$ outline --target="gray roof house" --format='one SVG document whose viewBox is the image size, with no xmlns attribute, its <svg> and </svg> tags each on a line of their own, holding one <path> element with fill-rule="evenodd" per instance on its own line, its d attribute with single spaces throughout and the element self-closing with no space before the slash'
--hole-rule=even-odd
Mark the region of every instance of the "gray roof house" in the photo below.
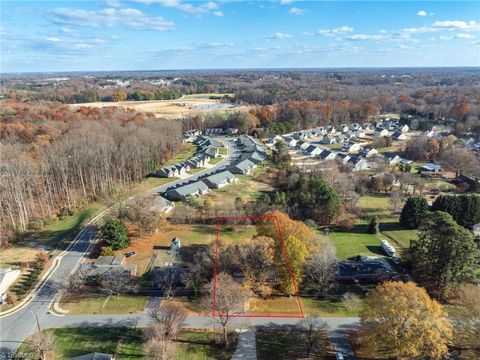
<svg viewBox="0 0 480 360">
<path fill-rule="evenodd" d="M 185 200 L 187 196 L 194 196 L 192 197 L 203 195 L 209 192 L 208 186 L 202 181 L 197 181 L 192 183 L 178 187 L 174 189 L 167 191 L 167 197 L 173 200 L 177 200 L 181 201 Z"/>
<path fill-rule="evenodd" d="M 213 158 L 215 158 L 219 156 L 220 155 L 219 150 L 219 148 L 215 146 L 209 146 L 201 150 L 201 152 L 208 155 Z"/>
<path fill-rule="evenodd" d="M 345 124 L 341 124 L 339 130 L 340 131 L 343 133 L 348 132 L 349 130 L 349 126 Z"/>
<path fill-rule="evenodd" d="M 298 140 L 296 146 L 297 148 L 301 150 L 304 150 L 311 145 L 310 144 L 309 142 L 306 142 L 302 140 Z"/>
<path fill-rule="evenodd" d="M 364 147 L 361 151 L 364 156 L 367 157 L 371 157 L 377 154 L 378 154 L 378 152 L 375 148 L 371 147 Z"/>
<path fill-rule="evenodd" d="M 324 135 L 324 136 L 320 142 L 322 144 L 334 144 L 336 141 L 336 139 L 328 135 Z"/>
<path fill-rule="evenodd" d="M 385 137 L 389 135 L 389 131 L 387 129 L 379 127 L 378 127 L 375 129 L 374 136 L 377 138 Z"/>
<path fill-rule="evenodd" d="M 322 160 L 326 161 L 330 160 L 334 160 L 336 157 L 337 155 L 338 154 L 329 150 L 325 149 L 319 154 L 319 158 Z"/>
<path fill-rule="evenodd" d="M 242 161 L 233 166 L 229 169 L 231 173 L 248 175 L 252 169 L 253 170 L 256 166 L 256 164 L 251 161 L 247 159 L 246 159 Z"/>
<path fill-rule="evenodd" d="M 347 164 L 347 163 L 350 159 L 350 155 L 343 153 L 337 153 L 336 158 L 337 161 L 343 164 Z"/>
<path fill-rule="evenodd" d="M 315 156 L 319 155 L 322 151 L 322 149 L 314 145 L 310 145 L 303 151 L 309 155 L 314 156 Z"/>
<path fill-rule="evenodd" d="M 288 147 L 291 148 L 295 148 L 297 144 L 297 140 L 286 136 L 284 138 Z"/>
<path fill-rule="evenodd" d="M 355 156 L 351 156 L 347 163 L 347 165 L 348 165 L 352 166 L 353 170 L 352 168 L 353 171 L 365 170 L 370 168 L 370 165 L 366 159 Z"/>
<path fill-rule="evenodd" d="M 201 180 L 210 188 L 213 189 L 217 189 L 221 188 L 238 180 L 238 178 L 233 175 L 230 171 L 226 170 L 207 177 Z"/>
<path fill-rule="evenodd" d="M 395 131 L 392 135 L 392 139 L 395 140 L 405 140 L 409 138 L 403 133 L 398 131 L 397 131 Z"/>
<path fill-rule="evenodd" d="M 153 173 L 153 175 L 160 177 L 167 177 L 165 178 L 175 177 L 180 175 L 179 169 L 177 167 L 173 166 L 168 166 L 170 167 L 165 167 L 158 170 Z"/>
<path fill-rule="evenodd" d="M 165 212 L 166 213 L 173 209 L 174 205 L 174 203 L 173 202 L 168 200 L 161 196 L 155 196 L 154 199 L 155 199 L 155 203 L 153 207 L 153 210 Z"/>
<path fill-rule="evenodd" d="M 398 155 L 394 153 L 384 153 L 384 158 L 387 163 L 391 165 L 395 165 L 399 163 L 400 163 L 401 159 L 402 158 Z"/>
<path fill-rule="evenodd" d="M 251 161 L 257 164 L 260 163 L 265 160 L 266 156 L 262 153 L 256 151 L 251 154 L 249 154 L 247 158 Z"/>
<path fill-rule="evenodd" d="M 86 272 L 86 277 L 91 281 L 96 281 L 107 275 L 120 276 L 124 275 L 135 276 L 137 269 L 137 264 L 124 264 L 125 255 L 118 255 L 116 256 L 99 256 L 96 261 L 92 264 L 81 264 L 79 269 Z"/>
</svg>

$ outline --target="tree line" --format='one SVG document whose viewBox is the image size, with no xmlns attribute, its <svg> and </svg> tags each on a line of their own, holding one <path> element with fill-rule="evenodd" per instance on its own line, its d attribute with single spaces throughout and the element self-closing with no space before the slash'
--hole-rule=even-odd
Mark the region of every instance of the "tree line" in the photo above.
<svg viewBox="0 0 480 360">
<path fill-rule="evenodd" d="M 58 216 L 72 214 L 88 202 L 102 196 L 114 194 L 118 189 L 139 181 L 171 157 L 181 142 L 181 123 L 159 121 L 151 115 L 146 115 L 133 111 L 116 108 L 104 109 L 85 109 L 71 110 L 57 103 L 46 102 L 8 102 L 2 107 L 0 134 L 1 146 L 3 158 L 1 169 L 1 205 L 2 233 L 6 234 L 18 231 L 22 232 L 39 225 L 44 220 Z M 7 236 L 2 236 L 2 241 L 6 241 Z"/>
</svg>

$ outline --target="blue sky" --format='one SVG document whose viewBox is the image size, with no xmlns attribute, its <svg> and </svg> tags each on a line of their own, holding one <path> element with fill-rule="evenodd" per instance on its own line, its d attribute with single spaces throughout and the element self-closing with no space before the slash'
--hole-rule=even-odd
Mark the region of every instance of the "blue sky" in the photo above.
<svg viewBox="0 0 480 360">
<path fill-rule="evenodd" d="M 169 0 L 102 1 L 1 1 L 1 72 L 56 71 L 160 70 L 169 69 L 241 68 L 376 67 L 430 66 L 480 66 L 480 2 L 414 1 L 385 2 L 301 1 L 282 0 L 274 1 L 233 1 L 223 0 L 210 2 Z"/>
</svg>

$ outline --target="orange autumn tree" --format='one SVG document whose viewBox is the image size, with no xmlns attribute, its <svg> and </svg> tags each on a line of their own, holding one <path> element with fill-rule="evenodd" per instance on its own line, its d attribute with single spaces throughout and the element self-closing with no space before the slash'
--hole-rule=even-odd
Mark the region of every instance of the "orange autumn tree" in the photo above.
<svg viewBox="0 0 480 360">
<path fill-rule="evenodd" d="M 314 246 L 315 233 L 302 222 L 290 219 L 288 215 L 279 211 L 272 211 L 264 214 L 270 218 L 265 218 L 257 224 L 257 232 L 259 236 L 265 236 L 274 239 L 274 261 L 280 281 L 282 290 L 289 294 L 295 293 L 295 288 L 291 276 L 280 234 L 278 230 L 277 221 L 280 227 L 295 281 L 298 284 L 302 278 L 303 265 L 308 255 Z"/>
<path fill-rule="evenodd" d="M 360 315 L 360 340 L 369 357 L 375 357 L 405 359 L 441 359 L 448 353 L 447 343 L 452 339 L 452 328 L 446 313 L 438 302 L 431 299 L 424 288 L 419 287 L 413 282 L 386 282 L 369 292 L 365 300 L 365 308 Z"/>
</svg>

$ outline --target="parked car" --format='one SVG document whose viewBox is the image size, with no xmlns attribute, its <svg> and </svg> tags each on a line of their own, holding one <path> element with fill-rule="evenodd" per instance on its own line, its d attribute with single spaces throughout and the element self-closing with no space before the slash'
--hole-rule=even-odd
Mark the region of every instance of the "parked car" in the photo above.
<svg viewBox="0 0 480 360">
<path fill-rule="evenodd" d="M 131 257 L 136 255 L 136 252 L 135 252 L 131 251 L 133 252 L 129 252 L 125 254 L 125 257 Z"/>
</svg>

